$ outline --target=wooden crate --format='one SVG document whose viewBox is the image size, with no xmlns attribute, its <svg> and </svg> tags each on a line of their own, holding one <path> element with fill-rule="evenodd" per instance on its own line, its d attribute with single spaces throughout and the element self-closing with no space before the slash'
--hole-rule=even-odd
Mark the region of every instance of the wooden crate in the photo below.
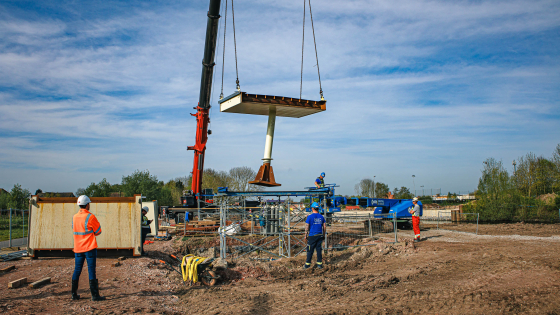
<svg viewBox="0 0 560 315">
<path fill-rule="evenodd" d="M 71 225 L 73 217 L 79 210 L 77 203 L 77 198 L 61 197 L 48 198 L 36 196 L 32 196 L 29 223 L 29 255 L 36 258 L 35 253 L 46 252 L 50 255 L 64 255 L 73 250 L 74 243 L 72 226 Z M 134 256 L 141 255 L 141 194 L 134 197 L 91 197 L 90 212 L 96 216 L 101 225 L 102 233 L 96 237 L 99 250 L 132 250 Z"/>
</svg>

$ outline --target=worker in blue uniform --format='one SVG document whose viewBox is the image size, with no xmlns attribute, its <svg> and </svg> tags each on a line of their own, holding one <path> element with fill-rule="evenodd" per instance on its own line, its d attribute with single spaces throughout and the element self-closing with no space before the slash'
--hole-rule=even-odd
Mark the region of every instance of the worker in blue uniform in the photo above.
<svg viewBox="0 0 560 315">
<path fill-rule="evenodd" d="M 319 205 L 317 202 L 313 202 L 311 206 L 312 210 L 312 214 L 307 217 L 306 222 L 305 239 L 307 243 L 307 259 L 303 269 L 311 268 L 311 262 L 314 250 L 318 251 L 317 252 L 317 260 L 316 264 L 317 268 L 321 269 L 323 268 L 322 259 L 322 243 L 326 235 L 326 221 L 324 217 L 319 213 Z"/>
<path fill-rule="evenodd" d="M 323 188 L 325 184 L 324 181 L 325 174 L 323 171 L 320 176 L 315 180 L 315 184 L 316 188 Z"/>
</svg>

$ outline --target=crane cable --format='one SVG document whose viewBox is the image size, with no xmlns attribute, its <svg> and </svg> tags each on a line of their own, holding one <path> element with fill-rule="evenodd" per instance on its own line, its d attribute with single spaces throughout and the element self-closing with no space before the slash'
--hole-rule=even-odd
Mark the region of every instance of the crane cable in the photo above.
<svg viewBox="0 0 560 315">
<path fill-rule="evenodd" d="M 223 87 L 225 60 L 226 33 L 227 25 L 227 21 L 228 1 L 226 0 L 225 12 L 224 16 L 224 34 L 222 59 L 222 70 L 221 87 L 220 100 L 223 99 Z M 234 15 L 234 7 L 233 0 L 231 0 L 232 18 L 233 29 L 234 45 L 235 58 L 236 76 L 236 87 L 237 91 L 240 91 L 240 85 L 238 71 L 237 51 L 236 44 L 235 18 Z"/>
<path fill-rule="evenodd" d="M 220 100 L 222 100 L 224 96 L 223 93 L 223 83 L 224 75 L 225 55 L 225 43 L 226 39 L 227 19 L 227 0 L 225 2 L 225 4 L 224 31 L 223 50 L 222 57 L 222 70 L 221 83 L 221 87 Z"/>
<path fill-rule="evenodd" d="M 308 0 L 309 6 L 309 10 L 312 28 L 312 29 L 314 44 L 317 66 L 318 74 L 318 78 L 320 87 L 320 91 L 321 101 L 325 100 L 323 94 L 322 86 L 321 82 L 319 65 L 315 34 L 314 29 L 313 17 L 312 15 L 311 0 Z M 301 98 L 302 85 L 303 67 L 303 60 L 304 48 L 303 44 L 305 28 L 305 1 L 307 0 L 304 0 L 304 12 L 303 23 L 302 56 L 302 65 L 301 69 L 300 90 L 300 100 Z"/>
<path fill-rule="evenodd" d="M 306 6 L 306 0 L 304 0 L 303 3 L 304 4 L 303 7 L 304 8 L 303 13 L 303 23 L 302 42 L 302 57 L 301 64 L 300 83 L 300 100 L 302 96 L 302 85 L 303 73 L 304 53 L 304 46 L 305 30 L 305 26 Z"/>
<path fill-rule="evenodd" d="M 240 91 L 240 87 L 238 73 L 237 51 L 236 46 L 236 37 L 235 24 L 235 20 L 234 7 L 233 0 L 231 0 L 232 6 L 231 4 L 232 10 L 232 21 L 233 27 L 234 45 L 235 55 L 236 75 L 236 87 L 238 91 Z"/>
</svg>

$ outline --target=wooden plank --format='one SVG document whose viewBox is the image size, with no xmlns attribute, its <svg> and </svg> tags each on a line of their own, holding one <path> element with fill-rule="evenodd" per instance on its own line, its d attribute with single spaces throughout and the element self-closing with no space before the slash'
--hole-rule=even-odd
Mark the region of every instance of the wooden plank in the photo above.
<svg viewBox="0 0 560 315">
<path fill-rule="evenodd" d="M 21 278 L 19 279 L 8 283 L 8 288 L 17 288 L 22 286 L 26 284 L 27 284 L 27 278 Z"/>
<path fill-rule="evenodd" d="M 15 265 L 13 265 L 2 269 L 0 269 L 0 273 L 1 272 L 3 273 L 8 272 L 12 270 L 15 269 Z"/>
<path fill-rule="evenodd" d="M 30 284 L 29 283 L 29 288 L 37 288 L 43 285 L 47 284 L 51 282 L 51 278 L 49 277 L 48 277 Z"/>
</svg>

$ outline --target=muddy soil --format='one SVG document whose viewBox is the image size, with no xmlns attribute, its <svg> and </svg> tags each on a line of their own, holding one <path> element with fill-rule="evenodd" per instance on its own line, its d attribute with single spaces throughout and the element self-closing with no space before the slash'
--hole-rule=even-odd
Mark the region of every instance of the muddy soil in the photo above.
<svg viewBox="0 0 560 315">
<path fill-rule="evenodd" d="M 159 242 L 146 246 L 149 257 L 129 258 L 119 267 L 110 267 L 116 259 L 99 259 L 97 270 L 102 295 L 108 296 L 105 302 L 91 302 L 87 282 L 87 268 L 82 275 L 80 286 L 81 301 L 70 301 L 70 280 L 73 269 L 73 259 L 53 259 L 23 260 L 0 263 L 0 269 L 14 264 L 17 269 L 0 276 L 0 312 L 12 314 L 63 314 L 70 313 L 103 314 L 142 313 L 179 314 L 195 312 L 199 314 L 473 314 L 560 314 L 560 237 L 546 235 L 560 235 L 558 225 L 528 226 L 525 234 L 513 233 L 498 235 L 476 235 L 460 232 L 429 230 L 422 231 L 423 242 L 413 243 L 411 231 L 399 231 L 399 244 L 391 244 L 392 235 L 383 236 L 374 245 L 329 253 L 325 258 L 325 269 L 302 270 L 305 257 L 263 262 L 238 260 L 228 271 L 219 271 L 225 281 L 213 287 L 183 285 L 178 274 L 155 262 L 159 259 L 166 259 L 180 244 L 173 241 Z M 53 282 L 38 289 L 20 288 L 7 290 L 7 283 L 23 277 L 34 281 L 50 276 Z M 494 225 L 497 231 L 502 225 Z M 517 230 L 513 224 L 510 230 Z"/>
</svg>

